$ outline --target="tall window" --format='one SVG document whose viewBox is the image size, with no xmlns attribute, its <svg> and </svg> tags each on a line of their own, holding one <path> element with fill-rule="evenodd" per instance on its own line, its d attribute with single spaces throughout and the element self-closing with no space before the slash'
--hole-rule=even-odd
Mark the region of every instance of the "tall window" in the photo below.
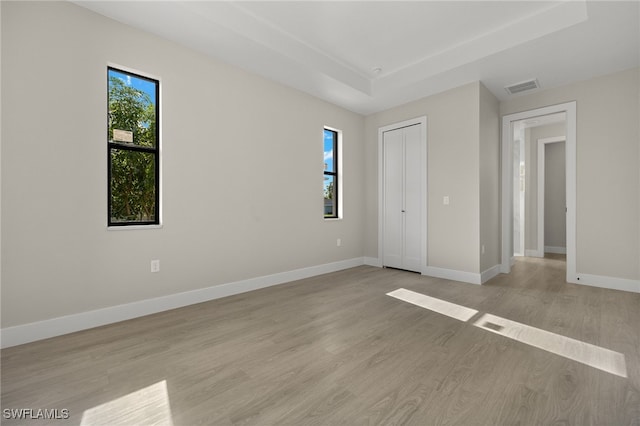
<svg viewBox="0 0 640 426">
<path fill-rule="evenodd" d="M 338 164 L 338 131 L 325 128 L 324 131 L 324 218 L 339 218 L 338 202 L 339 200 L 338 194 L 339 187 Z"/>
<path fill-rule="evenodd" d="M 149 225 L 159 224 L 159 178 L 159 81 L 146 77 L 109 67 L 108 74 L 108 226 Z"/>
</svg>

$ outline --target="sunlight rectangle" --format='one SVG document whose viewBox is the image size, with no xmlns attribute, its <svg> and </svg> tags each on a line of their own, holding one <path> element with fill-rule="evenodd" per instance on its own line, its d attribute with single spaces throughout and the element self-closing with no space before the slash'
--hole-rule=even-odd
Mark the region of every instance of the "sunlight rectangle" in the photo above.
<svg viewBox="0 0 640 426">
<path fill-rule="evenodd" d="M 409 290 L 401 288 L 388 293 L 387 295 L 395 298 L 430 310 L 465 322 L 472 318 L 479 311 L 439 299 L 428 296 Z"/>
<path fill-rule="evenodd" d="M 477 327 L 572 360 L 620 377 L 627 378 L 626 362 L 623 354 L 604 348 L 564 336 L 486 313 L 471 324 Z M 469 322 L 479 311 L 405 289 L 401 288 L 386 294 L 392 297 L 464 322 Z"/>
<path fill-rule="evenodd" d="M 172 418 L 166 381 L 164 380 L 87 410 L 83 414 L 80 426 L 109 425 L 140 425 L 173 426 Z"/>
<path fill-rule="evenodd" d="M 483 329 L 518 341 L 564 357 L 612 374 L 626 378 L 627 374 L 625 359 L 623 354 L 604 348 L 530 326 L 489 314 L 485 314 L 472 324 Z"/>
</svg>

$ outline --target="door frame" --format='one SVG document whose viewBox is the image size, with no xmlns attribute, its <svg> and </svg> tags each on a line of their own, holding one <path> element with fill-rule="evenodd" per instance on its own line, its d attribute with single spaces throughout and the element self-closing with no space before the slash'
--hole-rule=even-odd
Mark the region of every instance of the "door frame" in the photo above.
<svg viewBox="0 0 640 426">
<path fill-rule="evenodd" d="M 566 139 L 565 143 L 566 167 L 566 194 L 567 214 L 566 218 L 567 262 L 566 281 L 570 283 L 578 283 L 576 271 L 576 150 L 577 110 L 576 101 L 564 103 L 535 109 L 503 116 L 502 121 L 501 151 L 502 155 L 502 209 L 501 213 L 502 231 L 502 256 L 500 269 L 502 273 L 510 273 L 513 253 L 513 178 L 513 168 L 512 149 L 513 139 L 512 122 L 547 115 L 564 112 L 566 113 Z"/>
<path fill-rule="evenodd" d="M 384 205 L 385 201 L 384 186 L 384 134 L 385 132 L 399 129 L 415 125 L 420 125 L 423 140 L 421 144 L 421 168 L 420 172 L 421 180 L 421 201 L 420 199 L 421 212 L 420 217 L 422 217 L 420 235 L 421 233 L 421 274 L 425 273 L 427 266 L 427 116 L 422 116 L 384 126 L 378 129 L 378 261 L 380 266 L 383 266 L 384 252 Z"/>
<path fill-rule="evenodd" d="M 525 213 L 526 199 L 525 192 L 523 188 L 519 186 L 518 189 L 517 194 L 519 209 L 519 217 L 520 227 L 519 231 L 521 235 L 520 242 L 518 249 L 518 256 L 526 256 L 526 250 L 525 238 L 526 232 L 526 211 Z M 525 142 L 524 138 L 519 138 L 519 150 L 522 158 L 524 158 L 527 162 L 528 157 L 525 151 Z M 517 175 L 519 179 L 522 179 L 520 175 L 521 171 L 520 167 L 518 167 Z M 514 186 L 513 191 L 514 199 L 516 196 L 516 189 Z M 512 177 L 515 181 L 516 176 L 515 169 Z M 516 256 L 516 252 L 515 241 L 514 244 L 514 256 Z M 515 206 L 515 199 L 514 204 Z"/>
<path fill-rule="evenodd" d="M 537 170 L 537 252 L 540 257 L 544 257 L 545 249 L 544 240 L 545 228 L 544 214 L 545 202 L 545 149 L 548 144 L 564 142 L 566 147 L 566 137 L 563 136 L 556 137 L 542 138 L 537 140 L 537 154 L 538 152 L 537 161 L 538 165 Z"/>
</svg>

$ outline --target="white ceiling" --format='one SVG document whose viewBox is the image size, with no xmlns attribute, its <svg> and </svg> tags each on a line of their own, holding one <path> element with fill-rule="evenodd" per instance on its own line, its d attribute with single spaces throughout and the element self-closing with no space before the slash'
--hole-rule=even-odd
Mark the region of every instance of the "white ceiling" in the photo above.
<svg viewBox="0 0 640 426">
<path fill-rule="evenodd" d="M 75 1 L 75 3 L 101 14 L 196 49 L 218 59 L 303 91 L 361 114 L 369 114 L 471 82 L 480 80 L 501 100 L 511 97 L 503 87 L 537 77 L 542 90 L 640 65 L 640 1 L 574 1 L 212 1 Z"/>
</svg>

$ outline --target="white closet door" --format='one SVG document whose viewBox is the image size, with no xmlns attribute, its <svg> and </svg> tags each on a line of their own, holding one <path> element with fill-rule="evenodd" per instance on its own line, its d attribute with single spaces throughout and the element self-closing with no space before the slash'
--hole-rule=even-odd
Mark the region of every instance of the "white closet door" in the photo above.
<svg viewBox="0 0 640 426">
<path fill-rule="evenodd" d="M 421 171 L 421 128 L 419 124 L 385 132 L 383 140 L 384 162 L 384 223 L 383 227 L 384 231 L 383 265 L 391 267 L 421 272 L 421 231 L 423 215 L 421 209 L 421 193 L 423 186 L 420 181 Z"/>
<path fill-rule="evenodd" d="M 421 191 L 423 186 L 420 181 L 421 173 L 421 130 L 419 125 L 415 125 L 404 129 L 405 152 L 404 173 L 404 189 L 404 228 L 403 232 L 404 242 L 403 269 L 414 271 L 421 271 L 421 219 L 423 216 L 421 212 Z"/>
<path fill-rule="evenodd" d="M 384 133 L 384 262 L 384 266 L 403 268 L 403 240 L 404 226 L 403 222 L 404 184 L 404 145 L 402 128 Z"/>
</svg>

